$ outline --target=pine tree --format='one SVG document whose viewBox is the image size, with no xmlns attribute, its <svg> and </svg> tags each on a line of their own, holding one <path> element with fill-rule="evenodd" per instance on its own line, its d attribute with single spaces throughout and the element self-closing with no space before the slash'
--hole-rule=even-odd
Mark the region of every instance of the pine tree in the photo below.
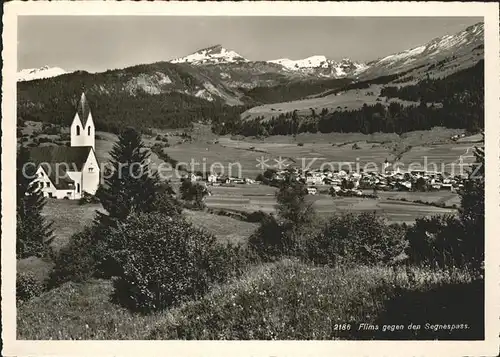
<svg viewBox="0 0 500 357">
<path fill-rule="evenodd" d="M 150 153 L 145 147 L 138 132 L 132 128 L 127 128 L 119 135 L 119 139 L 113 148 L 110 154 L 111 158 L 112 173 L 109 178 L 104 178 L 104 185 L 101 185 L 97 193 L 99 199 L 108 215 L 98 214 L 98 220 L 102 223 L 107 220 L 108 225 L 110 223 L 108 219 L 115 220 L 124 220 L 133 212 L 148 212 L 154 209 L 155 197 L 159 187 L 159 180 L 157 174 L 151 172 L 148 161 Z"/>
<path fill-rule="evenodd" d="M 294 226 L 300 227 L 311 223 L 314 215 L 314 211 L 311 204 L 306 202 L 306 197 L 308 193 L 307 187 L 304 183 L 299 181 L 290 173 L 285 173 L 285 179 L 280 184 L 279 189 L 276 193 L 276 199 L 278 203 L 277 210 L 279 217 Z"/>
<path fill-rule="evenodd" d="M 54 239 L 52 226 L 54 222 L 48 222 L 42 214 L 42 210 L 46 203 L 44 196 L 38 185 L 33 183 L 36 168 L 32 165 L 28 165 L 29 161 L 29 153 L 25 147 L 21 146 L 17 156 L 16 181 L 17 200 L 16 201 L 16 214 L 17 218 L 16 227 L 16 251 L 17 257 L 21 259 L 32 256 L 42 257 L 47 254 L 51 242 Z"/>
</svg>

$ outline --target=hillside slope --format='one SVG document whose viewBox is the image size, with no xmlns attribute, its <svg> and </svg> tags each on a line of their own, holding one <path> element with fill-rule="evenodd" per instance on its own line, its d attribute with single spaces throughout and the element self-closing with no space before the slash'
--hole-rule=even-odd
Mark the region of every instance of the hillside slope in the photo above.
<svg viewBox="0 0 500 357">
<path fill-rule="evenodd" d="M 359 75 L 359 80 L 364 80 L 415 69 L 415 73 L 409 73 L 408 76 L 419 77 L 426 76 L 428 72 L 430 76 L 443 76 L 472 66 L 484 57 L 484 23 L 478 23 L 452 35 L 446 35 L 436 38 L 425 44 L 405 51 L 389 55 L 383 58 L 367 63 L 368 68 Z"/>
<path fill-rule="evenodd" d="M 407 95 L 401 90 L 398 94 L 394 94 L 393 86 L 398 88 L 411 87 L 412 92 L 416 92 L 415 86 L 422 82 L 447 78 L 454 84 L 447 85 L 446 94 L 443 93 L 443 85 L 439 84 L 441 97 L 433 102 L 440 103 L 446 101 L 448 97 L 464 95 L 470 97 L 470 92 L 480 96 L 483 80 L 484 70 L 481 71 L 484 54 L 484 31 L 483 24 L 479 23 L 464 30 L 454 35 L 446 35 L 432 40 L 427 44 L 368 63 L 368 68 L 359 74 L 358 78 L 353 83 L 348 83 L 341 88 L 335 88 L 303 98 L 276 103 L 268 102 L 263 105 L 250 108 L 241 115 L 242 120 L 262 120 L 266 121 L 283 116 L 289 118 L 294 111 L 299 118 L 306 119 L 322 111 L 333 112 L 359 110 L 365 105 L 374 105 L 378 104 L 387 107 L 392 103 L 405 106 L 418 105 L 421 99 L 414 94 Z M 460 81 L 457 93 L 453 94 L 453 85 L 457 84 L 457 80 L 451 79 L 457 74 Z M 426 88 L 427 97 L 432 89 Z"/>
</svg>

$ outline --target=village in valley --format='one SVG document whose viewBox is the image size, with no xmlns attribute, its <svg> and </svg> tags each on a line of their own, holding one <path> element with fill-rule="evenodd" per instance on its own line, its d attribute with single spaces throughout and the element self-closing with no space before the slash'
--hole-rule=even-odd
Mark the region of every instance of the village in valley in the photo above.
<svg viewBox="0 0 500 357">
<path fill-rule="evenodd" d="M 263 175 L 259 175 L 256 179 L 232 177 L 210 173 L 206 178 L 201 175 L 191 174 L 183 177 L 194 182 L 205 182 L 211 186 L 218 186 L 224 184 L 259 184 L 278 185 L 281 181 L 285 180 L 285 176 L 290 174 L 307 185 L 309 194 L 317 194 L 319 189 L 330 188 L 330 192 L 334 192 L 339 195 L 347 195 L 351 194 L 359 196 L 363 195 L 363 190 L 384 191 L 413 191 L 424 192 L 441 190 L 456 193 L 463 185 L 462 181 L 467 178 L 467 174 L 453 176 L 439 172 L 416 170 L 403 173 L 398 167 L 394 171 L 387 162 L 384 166 L 384 172 L 372 171 L 358 173 L 341 170 L 330 171 L 329 169 L 319 170 L 305 170 L 290 168 L 278 171 L 273 169 L 267 169 Z"/>
</svg>

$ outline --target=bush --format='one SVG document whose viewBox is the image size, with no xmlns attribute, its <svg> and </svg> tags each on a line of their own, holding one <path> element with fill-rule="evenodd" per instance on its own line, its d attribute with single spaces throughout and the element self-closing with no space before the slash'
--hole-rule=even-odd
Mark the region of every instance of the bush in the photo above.
<svg viewBox="0 0 500 357">
<path fill-rule="evenodd" d="M 276 219 L 273 215 L 266 215 L 262 218 L 260 227 L 249 237 L 248 243 L 249 249 L 265 261 L 271 261 L 276 259 L 282 255 L 285 250 L 286 243 L 285 243 L 283 238 L 284 234 L 284 227 Z"/>
<path fill-rule="evenodd" d="M 216 238 L 194 227 L 182 219 L 177 219 L 158 213 L 132 215 L 132 216 L 113 230 L 111 236 L 112 244 L 116 249 L 114 253 L 114 259 L 121 268 L 118 276 L 114 281 L 113 300 L 134 311 L 148 312 L 164 309 L 188 297 L 197 297 L 206 292 L 211 282 L 224 278 L 224 272 L 218 272 L 218 276 L 213 276 L 214 267 L 222 267 L 219 263 L 220 259 L 213 261 L 213 256 L 220 256 L 220 251 L 216 249 Z"/>
<path fill-rule="evenodd" d="M 414 225 L 408 229 L 406 236 L 409 243 L 407 250 L 408 255 L 411 263 L 419 265 L 429 265 L 442 268 L 454 266 L 462 266 L 467 263 L 467 251 L 464 245 L 464 229 L 461 223 L 456 217 L 449 215 L 437 216 L 421 218 L 417 219 Z"/>
<path fill-rule="evenodd" d="M 266 213 L 260 210 L 259 211 L 255 211 L 248 214 L 246 219 L 248 223 L 249 222 L 254 223 L 262 222 L 267 215 Z"/>
<path fill-rule="evenodd" d="M 180 187 L 181 199 L 188 201 L 192 204 L 192 209 L 203 209 L 205 205 L 203 201 L 205 197 L 208 193 L 207 188 L 198 183 L 194 183 L 190 180 L 184 180 Z"/>
<path fill-rule="evenodd" d="M 151 207 L 151 212 L 158 212 L 170 216 L 176 216 L 180 215 L 182 211 L 182 207 L 173 196 L 173 191 L 170 185 L 164 185 L 156 195 Z"/>
<path fill-rule="evenodd" d="M 245 269 L 250 262 L 254 261 L 254 259 L 241 245 L 237 245 L 228 242 L 224 244 L 218 244 L 210 250 L 210 258 L 208 266 L 209 273 L 212 282 L 220 283 L 224 282 L 233 277 L 237 277 L 244 273 Z"/>
<path fill-rule="evenodd" d="M 44 286 L 42 282 L 38 281 L 33 273 L 29 272 L 22 272 L 17 274 L 16 281 L 16 297 L 18 301 L 26 301 L 32 298 L 41 294 L 44 290 Z"/>
<path fill-rule="evenodd" d="M 315 212 L 311 204 L 305 201 L 307 194 L 307 187 L 303 183 L 296 180 L 290 175 L 286 175 L 285 180 L 279 184 L 279 189 L 275 195 L 278 203 L 276 207 L 279 219 L 271 215 L 266 215 L 262 213 L 260 218 L 261 224 L 259 228 L 249 239 L 248 243 L 251 251 L 262 259 L 269 261 L 275 260 L 285 256 L 299 256 L 303 254 L 304 244 L 313 230 L 316 217 Z"/>
<path fill-rule="evenodd" d="M 376 264 L 392 264 L 404 258 L 404 251 L 406 247 L 405 230 L 402 226 L 394 225 L 387 225 L 384 219 L 371 212 L 357 214 L 348 214 L 332 217 L 321 232 L 306 241 L 307 249 L 307 258 L 314 263 L 331 265 L 348 264 L 354 263 L 371 265 Z"/>
<path fill-rule="evenodd" d="M 106 239 L 107 235 L 106 229 L 100 226 L 94 226 L 87 227 L 81 232 L 74 234 L 71 238 L 68 245 L 64 246 L 53 258 L 55 265 L 53 270 L 50 275 L 49 284 L 51 288 L 62 284 L 68 281 L 79 282 L 85 281 L 95 276 L 103 276 L 108 277 L 113 274 L 108 259 L 110 255 Z"/>
<path fill-rule="evenodd" d="M 301 147 L 304 146 L 304 143 L 300 142 L 297 144 L 297 145 Z"/>
</svg>

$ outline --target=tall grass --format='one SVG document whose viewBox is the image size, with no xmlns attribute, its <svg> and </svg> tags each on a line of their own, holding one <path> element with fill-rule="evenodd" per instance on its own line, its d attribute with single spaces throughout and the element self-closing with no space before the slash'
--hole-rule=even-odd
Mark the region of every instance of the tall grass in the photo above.
<svg viewBox="0 0 500 357">
<path fill-rule="evenodd" d="M 434 318 L 436 323 L 450 323 L 450 318 L 461 311 L 453 308 L 440 315 L 431 316 L 417 308 L 421 315 L 407 319 L 405 313 L 413 307 L 408 304 L 426 300 L 425 292 L 441 289 L 451 284 L 458 287 L 454 293 L 466 291 L 473 277 L 458 271 L 450 272 L 439 272 L 426 269 L 395 270 L 384 267 L 360 267 L 347 269 L 310 266 L 296 261 L 284 260 L 277 263 L 263 266 L 232 283 L 219 287 L 201 299 L 184 305 L 167 315 L 166 319 L 161 319 L 148 337 L 156 339 L 256 339 L 269 340 L 292 339 L 347 339 L 396 338 L 403 335 L 399 332 L 392 333 L 368 332 L 358 330 L 360 323 L 369 323 L 381 326 L 391 323 L 390 319 L 407 325 L 411 322 L 424 324 L 429 319 Z M 474 324 L 474 316 L 482 316 L 481 304 L 471 308 L 478 315 L 471 315 L 465 318 L 474 329 L 467 330 L 467 337 L 482 338 L 482 325 Z M 406 331 L 406 338 L 454 338 L 458 334 L 436 333 L 429 331 Z M 440 299 L 437 306 L 431 301 L 426 301 L 427 308 L 434 313 L 447 307 L 448 301 Z M 397 300 L 399 305 L 388 311 L 388 306 Z M 462 301 L 471 294 L 454 299 Z M 424 294 L 415 299 L 414 294 Z"/>
<path fill-rule="evenodd" d="M 135 314 L 109 301 L 113 290 L 111 281 L 94 280 L 84 284 L 67 283 L 19 306 L 17 318 L 19 339 L 223 339 L 228 340 L 247 339 L 325 339 L 479 339 L 483 337 L 483 297 L 482 282 L 474 281 L 472 276 L 462 270 L 438 271 L 426 268 L 396 269 L 381 267 L 330 268 L 307 265 L 291 259 L 249 267 L 244 275 L 229 282 L 215 286 L 202 298 L 189 301 L 165 311 L 147 315 Z M 425 323 L 440 324 L 463 323 L 469 325 L 469 329 L 437 332 L 424 329 Z M 423 325 L 421 331 L 381 331 L 384 324 L 402 324 L 407 326 L 410 322 Z M 378 331 L 358 330 L 361 322 L 380 326 Z"/>
</svg>

